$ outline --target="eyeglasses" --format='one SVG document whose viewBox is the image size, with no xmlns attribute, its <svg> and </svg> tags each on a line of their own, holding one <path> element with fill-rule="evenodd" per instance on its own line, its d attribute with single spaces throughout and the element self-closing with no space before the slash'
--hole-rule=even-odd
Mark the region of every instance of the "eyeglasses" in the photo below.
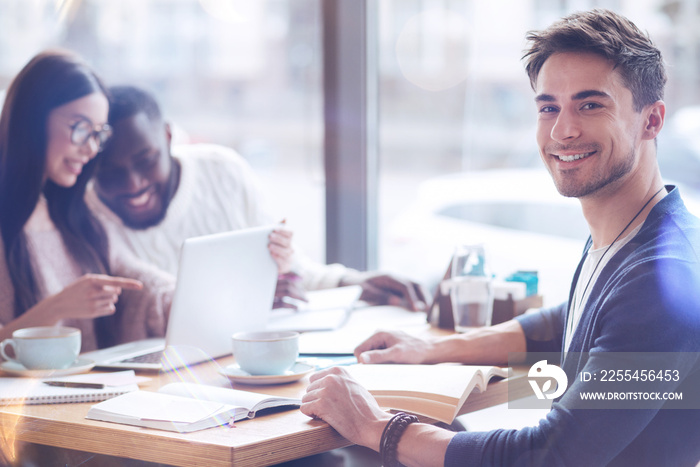
<svg viewBox="0 0 700 467">
<path fill-rule="evenodd" d="M 85 119 L 82 119 L 70 126 L 71 130 L 71 142 L 78 146 L 83 146 L 91 140 L 97 144 L 97 150 L 99 153 L 103 149 L 105 144 L 112 135 L 112 128 L 107 124 L 95 127 L 91 122 Z"/>
</svg>

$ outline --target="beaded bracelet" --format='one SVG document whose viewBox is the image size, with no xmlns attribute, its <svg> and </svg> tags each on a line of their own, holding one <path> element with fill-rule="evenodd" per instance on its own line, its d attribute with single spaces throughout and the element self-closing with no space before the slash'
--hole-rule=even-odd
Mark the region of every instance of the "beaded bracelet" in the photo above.
<svg viewBox="0 0 700 467">
<path fill-rule="evenodd" d="M 412 423 L 420 421 L 415 415 L 410 415 L 403 412 L 399 412 L 390 419 L 383 431 L 380 442 L 380 455 L 383 467 L 400 467 L 403 465 L 398 462 L 397 455 L 397 449 L 398 443 L 406 428 Z"/>
</svg>

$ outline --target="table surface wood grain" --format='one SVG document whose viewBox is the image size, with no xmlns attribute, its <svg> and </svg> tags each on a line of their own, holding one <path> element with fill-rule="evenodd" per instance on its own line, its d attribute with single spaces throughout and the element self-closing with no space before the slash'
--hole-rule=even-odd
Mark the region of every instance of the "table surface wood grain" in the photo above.
<svg viewBox="0 0 700 467">
<path fill-rule="evenodd" d="M 351 444 L 325 422 L 307 417 L 298 410 L 284 410 L 237 422 L 233 427 L 220 427 L 184 434 L 90 420 L 84 418 L 93 403 L 0 406 L 0 449 L 6 452 L 18 441 L 34 443 L 83 451 L 178 466 L 260 466 L 271 465 L 347 446 Z M 154 390 L 170 382 L 189 381 L 290 397 L 302 397 L 308 384 L 309 374 L 297 382 L 271 386 L 257 386 L 232 383 L 218 372 L 221 368 L 234 363 L 232 356 L 196 365 L 176 372 L 157 374 L 139 373 L 153 379 L 141 385 L 141 389 Z M 524 370 L 518 370 L 513 377 L 491 383 L 484 393 L 473 392 L 468 398 L 460 413 L 466 413 L 503 403 L 508 400 L 508 385 L 516 383 L 521 387 L 526 375 Z"/>
</svg>

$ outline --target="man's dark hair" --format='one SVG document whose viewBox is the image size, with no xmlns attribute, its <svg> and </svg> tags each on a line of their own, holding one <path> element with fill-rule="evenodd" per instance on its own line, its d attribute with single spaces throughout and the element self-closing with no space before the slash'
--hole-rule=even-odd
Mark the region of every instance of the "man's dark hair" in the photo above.
<svg viewBox="0 0 700 467">
<path fill-rule="evenodd" d="M 124 85 L 122 86 L 113 86 L 109 89 L 110 95 L 110 103 L 108 120 L 112 124 L 123 119 L 131 117 L 142 112 L 147 116 L 150 121 L 155 122 L 161 121 L 162 117 L 161 111 L 155 98 L 150 92 L 137 87 Z"/>
<path fill-rule="evenodd" d="M 538 75 L 545 62 L 552 54 L 566 52 L 588 52 L 597 54 L 613 62 L 616 70 L 620 73 L 624 84 L 632 93 L 635 109 L 638 113 L 647 105 L 663 99 L 664 87 L 667 80 L 661 53 L 654 45 L 648 35 L 640 30 L 628 19 L 611 11 L 603 9 L 595 9 L 590 11 L 575 13 L 558 21 L 543 31 L 529 31 L 526 37 L 530 44 L 523 57 L 531 85 L 534 90 Z"/>
</svg>

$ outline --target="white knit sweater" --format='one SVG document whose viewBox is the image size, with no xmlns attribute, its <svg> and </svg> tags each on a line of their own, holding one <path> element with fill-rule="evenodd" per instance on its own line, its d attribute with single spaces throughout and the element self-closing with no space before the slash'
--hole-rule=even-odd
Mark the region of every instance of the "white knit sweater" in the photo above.
<svg viewBox="0 0 700 467">
<path fill-rule="evenodd" d="M 145 229 L 132 229 L 124 225 L 120 218 L 100 201 L 92 186 L 88 187 L 86 198 L 88 204 L 105 226 L 111 243 L 127 249 L 140 258 L 174 275 L 177 271 L 181 246 L 186 238 L 270 224 L 279 221 L 271 216 L 265 206 L 257 178 L 248 163 L 234 150 L 217 145 L 204 144 L 173 145 L 172 154 L 182 165 L 179 185 L 163 220 L 158 225 Z M 294 268 L 304 279 L 304 285 L 308 290 L 335 287 L 343 276 L 354 271 L 338 264 L 322 265 L 311 260 L 295 248 Z"/>
</svg>

